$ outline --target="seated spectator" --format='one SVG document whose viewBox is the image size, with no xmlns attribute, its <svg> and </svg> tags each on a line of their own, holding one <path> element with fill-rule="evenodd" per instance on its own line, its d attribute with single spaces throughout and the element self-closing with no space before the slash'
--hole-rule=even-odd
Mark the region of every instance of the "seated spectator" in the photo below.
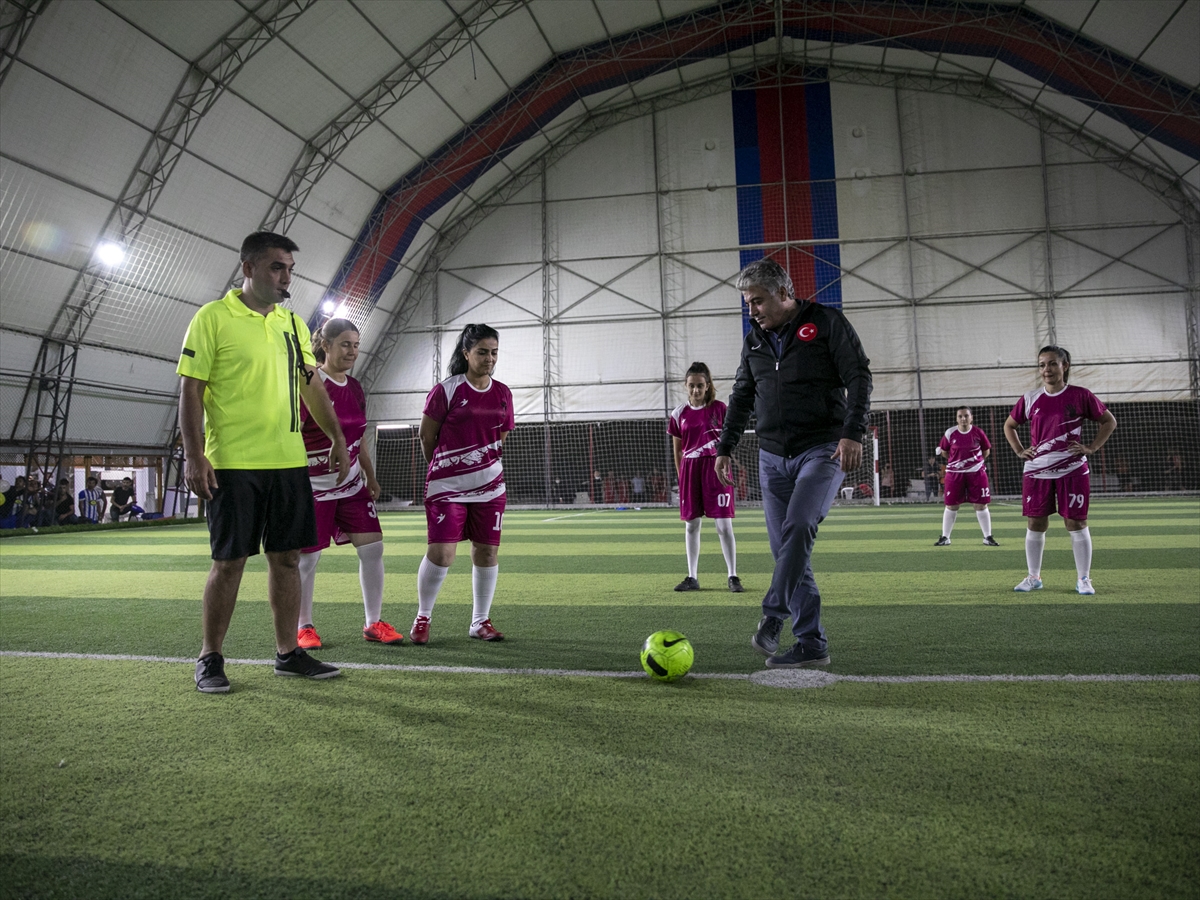
<svg viewBox="0 0 1200 900">
<path fill-rule="evenodd" d="M 54 507 L 55 525 L 70 525 L 81 524 L 87 521 L 75 515 L 74 510 L 74 500 L 69 483 L 65 483 L 67 479 L 63 479 L 56 491 Z"/>
<path fill-rule="evenodd" d="M 45 523 L 43 516 L 44 497 L 39 476 L 35 474 L 30 474 L 27 480 L 25 492 L 18 517 L 17 527 L 21 528 L 36 527 Z M 53 516 L 53 510 L 49 510 L 51 517 Z"/>
<path fill-rule="evenodd" d="M 17 521 L 23 504 L 25 489 L 25 476 L 17 476 L 11 486 L 4 482 L 0 484 L 0 494 L 3 494 L 3 500 L 0 500 L 0 528 L 12 528 L 17 527 Z"/>
<path fill-rule="evenodd" d="M 104 492 L 96 476 L 89 476 L 86 480 L 86 489 L 78 493 L 78 507 L 80 517 L 87 521 L 98 523 L 103 519 L 108 503 Z"/>
<path fill-rule="evenodd" d="M 114 489 L 111 500 L 110 511 L 110 517 L 112 521 L 119 521 L 122 516 L 132 519 L 143 510 L 135 504 L 136 497 L 131 477 L 125 477 L 122 481 L 120 486 Z"/>
</svg>

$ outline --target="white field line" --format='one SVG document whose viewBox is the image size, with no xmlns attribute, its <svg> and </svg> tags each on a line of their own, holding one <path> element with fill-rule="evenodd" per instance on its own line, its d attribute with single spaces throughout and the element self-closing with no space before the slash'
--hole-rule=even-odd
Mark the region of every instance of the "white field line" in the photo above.
<svg viewBox="0 0 1200 900">
<path fill-rule="evenodd" d="M 1199 682 L 1200 674 L 1170 674 L 1152 675 L 1130 674 L 1049 674 L 1027 675 L 1003 674 L 986 675 L 966 674 L 890 676 L 839 675 L 814 669 L 765 669 L 750 674 L 732 673 L 694 673 L 691 678 L 721 680 L 746 680 L 767 686 L 796 688 L 826 686 L 839 682 L 880 684 L 1013 682 Z M 640 670 L 617 671 L 429 665 L 385 664 L 347 662 L 334 664 L 343 669 L 358 670 L 490 675 L 519 675 L 609 678 L 647 678 Z M 186 664 L 195 664 L 192 658 L 132 655 L 23 651 L 0 651 L 2 657 Z M 230 658 L 225 662 L 236 665 L 271 665 L 275 660 Z"/>
</svg>

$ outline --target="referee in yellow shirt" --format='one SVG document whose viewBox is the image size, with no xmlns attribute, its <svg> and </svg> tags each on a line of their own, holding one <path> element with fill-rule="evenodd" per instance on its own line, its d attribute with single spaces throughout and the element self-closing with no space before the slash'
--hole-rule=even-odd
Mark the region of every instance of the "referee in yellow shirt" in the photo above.
<svg viewBox="0 0 1200 900">
<path fill-rule="evenodd" d="M 206 500 L 213 562 L 203 594 L 203 644 L 194 677 L 199 692 L 224 693 L 230 689 L 221 652 L 247 559 L 264 548 L 268 562 L 268 593 L 274 621 L 277 675 L 325 679 L 340 674 L 336 667 L 318 662 L 295 644 L 300 592 L 298 565 L 299 550 L 316 543 L 315 515 L 300 421 L 300 398 L 333 442 L 331 454 L 342 481 L 351 469 L 344 437 L 316 368 L 308 328 L 293 312 L 276 305 L 287 298 L 297 245 L 287 237 L 266 231 L 249 235 L 241 246 L 242 287 L 200 308 L 188 327 L 176 372 L 181 376 L 180 425 L 185 455 L 185 476 L 189 489 Z"/>
</svg>

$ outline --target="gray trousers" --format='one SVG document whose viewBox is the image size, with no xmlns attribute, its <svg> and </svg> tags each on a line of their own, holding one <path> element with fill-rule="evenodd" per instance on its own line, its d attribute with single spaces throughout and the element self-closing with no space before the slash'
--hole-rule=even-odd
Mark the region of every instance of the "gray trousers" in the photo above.
<svg viewBox="0 0 1200 900">
<path fill-rule="evenodd" d="M 798 643 L 807 650 L 824 651 L 828 646 L 820 620 L 820 594 L 809 563 L 819 524 L 825 518 L 844 479 L 839 462 L 831 458 L 838 445 L 834 442 L 816 446 L 790 459 L 759 449 L 759 471 L 766 524 L 775 566 L 771 585 L 762 602 L 763 615 L 792 620 L 792 628 Z"/>
</svg>

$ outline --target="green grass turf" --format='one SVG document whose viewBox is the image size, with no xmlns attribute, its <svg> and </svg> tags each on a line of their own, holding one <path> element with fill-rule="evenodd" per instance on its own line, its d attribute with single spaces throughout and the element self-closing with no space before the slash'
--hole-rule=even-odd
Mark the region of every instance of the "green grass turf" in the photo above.
<svg viewBox="0 0 1200 900">
<path fill-rule="evenodd" d="M 0 896 L 151 897 L 640 897 L 1195 897 L 1200 896 L 1200 685 L 1195 682 L 870 684 L 841 682 L 825 689 L 789 691 L 740 681 L 688 679 L 674 687 L 627 679 L 354 670 L 323 684 L 274 678 L 266 665 L 229 664 L 234 693 L 213 698 L 192 690 L 190 665 L 0 657 Z M 993 510 L 999 548 L 982 547 L 973 515 L 961 514 L 950 548 L 935 548 L 940 507 L 836 508 L 822 528 L 814 564 L 824 595 L 834 674 L 1200 673 L 1200 503 L 1186 500 L 1093 503 L 1096 598 L 1076 596 L 1069 542 L 1059 522 L 1050 531 L 1042 592 L 1019 596 L 1010 589 L 1024 574 L 1023 522 L 1014 506 Z M 631 671 L 641 639 L 656 628 L 679 628 L 694 640 L 698 673 L 749 673 L 763 662 L 747 645 L 771 571 L 760 512 L 746 509 L 736 521 L 744 595 L 729 595 L 714 531 L 704 528 L 700 593 L 672 593 L 684 570 L 681 524 L 670 512 L 509 512 L 494 617 L 511 638 L 494 646 L 468 640 L 471 577 L 465 552 L 447 580 L 427 648 L 366 646 L 352 550 L 329 550 L 320 564 L 316 615 L 330 661 Z M 0 541 L 0 649 L 191 657 L 199 645 L 199 596 L 208 564 L 204 529 L 187 526 L 132 533 L 96 532 Z M 385 516 L 388 576 L 384 615 L 405 632 L 415 610 L 415 572 L 425 533 L 420 515 Z M 267 658 L 272 650 L 262 559 L 251 561 L 225 650 L 230 658 Z"/>
</svg>

